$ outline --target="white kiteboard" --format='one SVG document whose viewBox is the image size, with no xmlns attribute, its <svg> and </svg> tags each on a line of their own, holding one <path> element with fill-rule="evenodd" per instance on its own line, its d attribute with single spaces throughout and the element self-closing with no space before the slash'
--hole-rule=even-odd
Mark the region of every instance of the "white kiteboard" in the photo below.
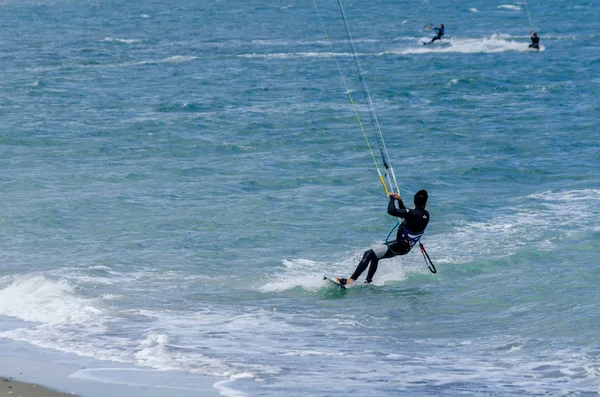
<svg viewBox="0 0 600 397">
<path fill-rule="evenodd" d="M 327 280 L 332 283 L 338 286 L 343 289 L 347 289 L 345 288 L 347 287 L 341 284 L 334 278 L 333 279 L 326 276 L 323 276 L 323 280 Z"/>
</svg>

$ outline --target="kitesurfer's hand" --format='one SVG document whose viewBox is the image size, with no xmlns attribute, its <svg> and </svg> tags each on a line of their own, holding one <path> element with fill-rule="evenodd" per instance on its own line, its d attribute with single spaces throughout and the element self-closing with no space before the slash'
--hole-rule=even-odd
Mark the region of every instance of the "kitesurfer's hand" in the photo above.
<svg viewBox="0 0 600 397">
<path fill-rule="evenodd" d="M 401 200 L 401 198 L 399 194 L 397 193 L 390 193 L 389 196 L 395 198 L 397 200 Z"/>
</svg>

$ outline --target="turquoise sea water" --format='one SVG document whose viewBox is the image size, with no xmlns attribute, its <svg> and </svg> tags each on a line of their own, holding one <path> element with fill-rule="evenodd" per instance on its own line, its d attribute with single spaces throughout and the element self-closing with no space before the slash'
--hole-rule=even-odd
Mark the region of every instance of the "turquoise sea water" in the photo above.
<svg viewBox="0 0 600 397">
<path fill-rule="evenodd" d="M 600 312 L 597 307 L 600 246 L 600 132 L 600 49 L 595 24 L 600 18 L 600 5 L 591 1 L 529 1 L 532 25 L 546 50 L 530 53 L 525 2 L 384 1 L 343 3 L 401 190 L 408 202 L 417 189 L 429 190 L 431 222 L 423 241 L 439 270 L 430 274 L 418 251 L 381 263 L 374 283 L 339 291 L 322 280 L 323 274 L 349 276 L 369 245 L 382 242 L 396 221 L 386 214 L 387 202 L 336 65 L 337 59 L 369 128 L 368 117 L 336 1 L 316 0 L 335 53 L 329 48 L 312 2 L 199 1 L 1 1 L 0 146 L 2 208 L 0 214 L 0 338 L 124 365 L 223 377 L 217 388 L 225 396 L 365 396 L 598 395 L 600 384 Z M 427 23 L 447 25 L 442 45 L 420 45 L 433 35 L 422 28 Z M 104 380 L 126 382 L 128 372 Z"/>
</svg>

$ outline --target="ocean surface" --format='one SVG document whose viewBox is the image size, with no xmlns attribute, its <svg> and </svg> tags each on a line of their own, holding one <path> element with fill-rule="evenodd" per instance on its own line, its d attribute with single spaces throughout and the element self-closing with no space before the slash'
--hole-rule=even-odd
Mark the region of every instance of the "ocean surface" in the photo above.
<svg viewBox="0 0 600 397">
<path fill-rule="evenodd" d="M 359 283 L 344 291 L 322 280 L 323 275 L 348 277 L 367 248 L 384 240 L 396 221 L 386 213 L 387 201 L 340 75 L 341 69 L 378 156 L 377 144 L 336 0 L 308 1 L 0 0 L 0 200 L 0 339 L 75 357 L 182 374 L 218 376 L 217 391 L 227 397 L 250 396 L 597 396 L 600 392 L 600 312 L 598 305 L 600 270 L 600 83 L 599 2 L 571 0 L 515 2 L 505 1 L 345 1 L 345 12 L 397 179 L 407 204 L 417 189 L 428 189 L 431 221 L 422 241 L 439 272 L 431 274 L 419 251 L 381 262 L 372 286 Z M 441 45 L 422 46 L 434 35 L 422 28 L 429 23 L 447 26 Z M 545 50 L 529 52 L 529 18 Z M 126 382 L 132 372 L 112 371 L 106 382 Z"/>
</svg>

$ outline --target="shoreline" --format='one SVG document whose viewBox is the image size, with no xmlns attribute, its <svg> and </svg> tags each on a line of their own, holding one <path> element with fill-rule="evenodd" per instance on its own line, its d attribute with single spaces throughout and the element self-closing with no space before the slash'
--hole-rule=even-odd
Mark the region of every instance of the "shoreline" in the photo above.
<svg viewBox="0 0 600 397">
<path fill-rule="evenodd" d="M 140 368 L 128 368 L 117 366 L 85 367 L 69 363 L 40 361 L 20 358 L 14 359 L 0 356 L 0 397 L 103 397 L 107 396 L 118 397 L 162 397 L 169 394 L 176 393 L 180 397 L 222 397 L 215 385 L 224 379 L 216 377 L 201 376 Z M 133 378 L 129 381 L 125 381 L 120 377 L 127 373 Z M 193 378 L 192 384 L 187 383 L 186 378 Z M 7 370 L 7 366 L 14 366 L 14 370 Z"/>
<path fill-rule="evenodd" d="M 2 376 L 0 384 L 0 397 L 74 397 L 75 393 L 65 393 L 56 391 L 33 383 L 29 383 L 16 380 L 11 377 L 6 377 Z"/>
<path fill-rule="evenodd" d="M 229 379 L 225 377 L 192 374 L 185 372 L 155 369 L 110 361 L 99 360 L 91 358 L 34 346 L 23 342 L 0 339 L 0 397 L 64 397 L 68 396 L 87 397 L 161 397 L 172 394 L 182 397 L 222 397 L 218 384 Z"/>
</svg>

